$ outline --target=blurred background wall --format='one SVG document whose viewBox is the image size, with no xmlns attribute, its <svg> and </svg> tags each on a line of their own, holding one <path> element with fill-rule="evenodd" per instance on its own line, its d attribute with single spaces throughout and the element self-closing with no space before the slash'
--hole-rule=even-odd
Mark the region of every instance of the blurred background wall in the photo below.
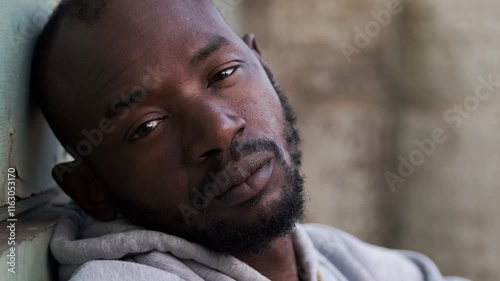
<svg viewBox="0 0 500 281">
<path fill-rule="evenodd" d="M 482 281 L 498 281 L 500 277 L 500 203 L 500 102 L 500 23 L 500 2 L 493 0 L 484 1 L 430 0 L 409 1 L 385 0 L 270 0 L 243 1 L 239 10 L 242 20 L 238 27 L 255 33 L 262 52 L 273 68 L 296 109 L 303 138 L 304 168 L 310 198 L 307 221 L 329 224 L 347 231 L 368 242 L 388 247 L 408 249 L 422 252 L 434 260 L 445 274 L 454 274 Z"/>
</svg>

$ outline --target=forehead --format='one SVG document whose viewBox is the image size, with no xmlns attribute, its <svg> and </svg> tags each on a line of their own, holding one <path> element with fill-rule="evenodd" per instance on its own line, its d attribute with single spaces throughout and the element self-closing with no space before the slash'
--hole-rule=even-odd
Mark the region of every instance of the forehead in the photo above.
<svg viewBox="0 0 500 281">
<path fill-rule="evenodd" d="M 64 93 L 70 90 L 67 82 L 71 81 L 71 92 L 75 89 L 82 90 L 86 93 L 80 93 L 75 96 L 75 102 L 82 103 L 90 95 L 98 93 L 122 79 L 129 79 L 139 71 L 143 71 L 148 68 L 153 69 L 157 68 L 159 61 L 172 67 L 181 64 L 185 64 L 187 59 L 198 49 L 203 47 L 211 36 L 216 35 L 224 36 L 230 40 L 237 40 L 236 36 L 227 25 L 210 1 L 184 0 L 149 0 L 143 1 L 121 0 L 111 2 L 106 9 L 100 19 L 90 26 L 85 23 L 75 23 L 68 21 L 63 24 L 54 41 L 52 65 L 49 62 L 49 69 L 55 79 L 55 83 Z"/>
</svg>

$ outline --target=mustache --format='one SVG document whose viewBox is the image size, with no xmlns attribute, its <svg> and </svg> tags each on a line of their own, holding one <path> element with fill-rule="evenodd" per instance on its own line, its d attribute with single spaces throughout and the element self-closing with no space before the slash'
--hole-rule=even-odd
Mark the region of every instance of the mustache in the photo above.
<svg viewBox="0 0 500 281">
<path fill-rule="evenodd" d="M 207 172 L 200 183 L 195 189 L 202 193 L 204 188 L 211 183 L 218 183 L 228 181 L 227 176 L 233 174 L 228 171 L 235 168 L 232 164 L 240 160 L 245 157 L 250 156 L 255 154 L 270 153 L 279 161 L 283 161 L 283 153 L 282 151 L 274 140 L 267 138 L 263 138 L 255 140 L 242 142 L 240 141 L 233 141 L 230 145 L 226 152 L 219 155 L 213 159 Z M 229 179 L 229 186 L 233 182 L 238 181 L 238 179 Z"/>
</svg>

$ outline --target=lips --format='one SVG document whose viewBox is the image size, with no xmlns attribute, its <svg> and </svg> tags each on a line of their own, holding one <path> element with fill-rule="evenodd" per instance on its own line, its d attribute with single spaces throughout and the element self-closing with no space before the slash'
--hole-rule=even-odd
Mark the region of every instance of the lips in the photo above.
<svg viewBox="0 0 500 281">
<path fill-rule="evenodd" d="M 250 199 L 255 196 L 266 187 L 273 172 L 273 155 L 263 155 L 257 156 L 247 157 L 230 166 L 215 179 L 215 183 L 222 183 L 225 179 L 225 184 L 219 184 L 219 189 L 222 193 L 211 202 L 212 207 L 230 207 L 238 205 Z"/>
</svg>

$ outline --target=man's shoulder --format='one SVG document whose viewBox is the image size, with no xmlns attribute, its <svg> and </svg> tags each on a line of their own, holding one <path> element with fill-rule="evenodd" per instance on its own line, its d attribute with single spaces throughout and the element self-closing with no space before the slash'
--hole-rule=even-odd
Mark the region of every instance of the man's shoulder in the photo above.
<svg viewBox="0 0 500 281">
<path fill-rule="evenodd" d="M 152 267 L 136 263 L 116 260 L 96 260 L 94 261 L 86 262 L 75 271 L 70 280 L 71 281 L 129 281 L 144 280 L 167 281 L 187 281 L 174 274 Z"/>
<path fill-rule="evenodd" d="M 366 272 L 366 275 L 374 277 L 375 280 L 399 280 L 403 275 L 407 281 L 423 281 L 446 280 L 467 281 L 464 279 L 456 278 L 444 278 L 439 271 L 435 264 L 426 256 L 412 251 L 389 249 L 374 245 L 369 244 L 360 240 L 347 232 L 326 225 L 316 224 L 304 224 L 300 226 L 306 231 L 314 246 L 322 258 L 336 267 L 343 272 Z"/>
<path fill-rule="evenodd" d="M 323 250 L 327 251 L 331 249 L 342 250 L 348 250 L 352 248 L 370 249 L 377 248 L 384 249 L 373 245 L 369 244 L 346 232 L 342 230 L 335 228 L 331 226 L 320 224 L 311 223 L 309 224 L 302 224 L 301 228 L 305 230 L 312 242 L 319 251 Z"/>
<path fill-rule="evenodd" d="M 306 224 L 301 224 L 300 226 L 307 232 L 310 237 L 313 237 L 321 239 L 332 239 L 336 241 L 342 237 L 347 236 L 345 237 L 350 237 L 354 238 L 355 237 L 347 233 L 346 232 L 328 225 L 313 223 L 308 223 Z M 315 242 L 314 238 L 312 242 Z"/>
<path fill-rule="evenodd" d="M 420 254 L 409 251 L 397 250 L 385 248 L 367 243 L 344 231 L 330 226 L 319 224 L 303 224 L 301 226 L 307 233 L 315 247 L 321 252 L 327 253 L 332 251 L 339 252 L 347 252 L 352 255 L 361 256 L 374 255 L 378 257 L 382 256 L 396 258 L 407 257 L 408 255 L 412 256 L 414 254 L 419 256 Z M 423 258 L 426 256 L 420 255 Z"/>
</svg>

